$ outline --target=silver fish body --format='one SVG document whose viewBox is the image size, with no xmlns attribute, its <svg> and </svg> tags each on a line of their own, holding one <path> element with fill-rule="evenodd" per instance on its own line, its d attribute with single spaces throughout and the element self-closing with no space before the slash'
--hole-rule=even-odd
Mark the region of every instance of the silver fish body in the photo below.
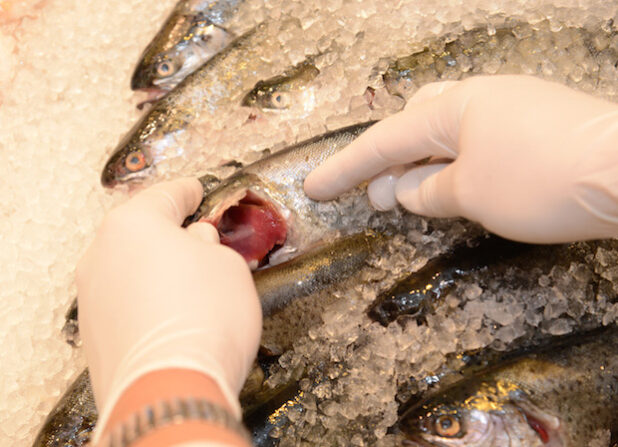
<svg viewBox="0 0 618 447">
<path fill-rule="evenodd" d="M 181 0 L 172 11 L 159 31 L 145 49 L 132 75 L 131 86 L 132 90 L 154 90 L 159 95 L 174 88 L 178 83 L 234 40 L 234 34 L 223 27 L 234 14 L 242 0 Z"/>
<path fill-rule="evenodd" d="M 208 144 L 201 133 L 201 126 L 208 126 L 208 122 L 224 103 L 239 102 L 242 94 L 246 92 L 255 81 L 255 77 L 265 75 L 271 76 L 275 74 L 279 57 L 286 58 L 285 53 L 279 44 L 274 44 L 277 52 L 271 60 L 264 60 L 264 45 L 273 45 L 272 36 L 282 26 L 299 26 L 296 21 L 287 21 L 281 24 L 264 23 L 254 28 L 241 36 L 187 77 L 172 90 L 160 99 L 146 112 L 121 141 L 106 163 L 102 173 L 101 181 L 104 186 L 111 187 L 119 183 L 142 181 L 155 173 L 158 165 L 161 161 L 186 156 L 186 151 Z"/>
<path fill-rule="evenodd" d="M 547 20 L 533 25 L 526 23 L 510 22 L 494 28 L 480 27 L 454 35 L 448 35 L 429 41 L 424 49 L 407 56 L 391 61 L 383 76 L 384 84 L 390 94 L 408 99 L 424 84 L 441 80 L 461 80 L 471 76 L 486 74 L 527 74 L 562 83 L 593 94 L 602 84 L 611 85 L 618 60 L 618 48 L 615 42 L 616 29 L 612 27 L 589 29 L 564 26 L 558 31 L 554 30 Z M 573 63 L 565 64 L 564 59 L 572 54 Z M 616 95 L 607 99 L 616 100 Z"/>
<path fill-rule="evenodd" d="M 369 122 L 340 129 L 291 146 L 241 169 L 207 194 L 197 211 L 186 223 L 199 220 L 211 222 L 218 228 L 223 244 L 228 236 L 221 223 L 227 221 L 227 216 L 246 200 L 268 209 L 284 228 L 284 235 L 271 243 L 259 255 L 243 254 L 253 268 L 261 266 L 267 255 L 267 265 L 275 265 L 298 255 L 317 242 L 329 239 L 333 240 L 343 233 L 349 234 L 367 229 L 369 220 L 376 212 L 370 207 L 365 195 L 358 189 L 335 201 L 317 202 L 308 198 L 304 192 L 303 183 L 306 176 L 326 159 L 349 144 L 373 123 Z M 255 238 L 265 239 L 259 228 L 255 228 Z M 238 244 L 231 248 L 242 249 Z"/>
<path fill-rule="evenodd" d="M 570 447 L 587 446 L 592 440 L 605 437 L 608 446 L 610 433 L 615 434 L 618 427 L 618 331 L 614 327 L 605 333 L 581 340 L 574 346 L 565 346 L 525 356 L 488 372 L 466 380 L 415 406 L 402 416 L 398 426 L 407 439 L 402 444 L 418 447 Z"/>
</svg>

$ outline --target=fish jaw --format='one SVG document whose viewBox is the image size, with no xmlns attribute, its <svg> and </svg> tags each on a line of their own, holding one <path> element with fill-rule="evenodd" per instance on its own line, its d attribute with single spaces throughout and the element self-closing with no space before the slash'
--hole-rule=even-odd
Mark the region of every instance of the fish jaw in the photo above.
<svg viewBox="0 0 618 447">
<path fill-rule="evenodd" d="M 198 220 L 213 225 L 218 231 L 221 243 L 233 249 L 243 256 L 252 270 L 270 264 L 270 255 L 276 252 L 284 246 L 288 236 L 289 220 L 285 217 L 291 214 L 274 201 L 262 190 L 255 188 L 239 187 L 228 192 Z M 220 195 L 215 190 L 215 196 Z"/>
<path fill-rule="evenodd" d="M 146 94 L 146 98 L 137 105 L 138 110 L 142 110 L 145 105 L 155 103 L 165 95 L 169 91 L 161 88 L 140 88 L 138 89 L 133 89 Z"/>
<path fill-rule="evenodd" d="M 172 47 L 166 50 L 162 50 L 160 45 L 155 45 L 146 49 L 137 65 L 131 78 L 131 90 L 138 90 L 159 89 L 166 92 L 171 90 L 188 76 L 231 43 L 235 37 L 233 33 L 224 28 L 211 23 L 207 20 L 193 21 L 193 25 L 183 35 L 178 37 Z M 165 68 L 166 72 L 161 71 Z"/>
</svg>

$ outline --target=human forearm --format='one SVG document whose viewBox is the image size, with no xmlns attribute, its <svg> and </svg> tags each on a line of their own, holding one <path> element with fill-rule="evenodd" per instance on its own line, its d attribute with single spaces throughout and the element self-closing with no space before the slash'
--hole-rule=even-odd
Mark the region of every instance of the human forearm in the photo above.
<svg viewBox="0 0 618 447">
<path fill-rule="evenodd" d="M 231 413 L 232 409 L 217 384 L 209 377 L 196 371 L 177 369 L 167 369 L 149 373 L 141 377 L 129 386 L 118 400 L 103 430 L 102 440 L 105 440 L 109 434 L 147 406 L 155 406 L 164 401 L 170 402 L 177 398 L 185 398 L 202 399 L 219 406 Z M 188 442 L 209 442 L 232 446 L 246 446 L 250 445 L 239 434 L 218 424 L 202 420 L 190 420 L 158 427 L 138 439 L 132 446 L 137 447 L 166 447 Z M 102 442 L 96 446 L 107 447 Z"/>
</svg>

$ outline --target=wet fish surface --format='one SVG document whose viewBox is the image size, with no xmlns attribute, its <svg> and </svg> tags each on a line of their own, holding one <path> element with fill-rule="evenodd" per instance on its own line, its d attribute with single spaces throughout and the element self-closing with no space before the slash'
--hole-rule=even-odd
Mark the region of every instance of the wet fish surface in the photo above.
<svg viewBox="0 0 618 447">
<path fill-rule="evenodd" d="M 101 180 L 104 186 L 112 187 L 120 182 L 134 182 L 142 180 L 153 174 L 158 163 L 186 155 L 186 151 L 190 148 L 209 144 L 201 135 L 201 126 L 208 126 L 208 119 L 212 118 L 222 104 L 231 101 L 240 101 L 241 97 L 255 81 L 255 77 L 264 74 L 270 76 L 275 75 L 279 56 L 283 58 L 284 52 L 272 56 L 273 60 L 264 61 L 262 48 L 273 33 L 282 27 L 298 27 L 298 23 L 292 20 L 281 23 L 263 23 L 245 33 L 187 77 L 172 90 L 156 102 L 139 120 L 121 141 L 103 169 Z"/>
<path fill-rule="evenodd" d="M 315 93 L 311 87 L 313 82 L 320 72 L 313 62 L 311 57 L 304 61 L 288 69 L 282 74 L 266 80 L 258 81 L 251 91 L 246 94 L 241 103 L 243 106 L 274 110 L 279 110 L 288 109 L 300 105 L 302 109 L 312 107 L 315 102 Z"/>
<path fill-rule="evenodd" d="M 323 290 L 336 281 L 341 281 L 355 273 L 366 261 L 377 246 L 383 242 L 381 235 L 370 232 L 345 237 L 330 244 L 315 247 L 296 259 L 265 270 L 254 272 L 254 278 L 266 319 L 293 301 Z M 87 371 L 84 371 L 63 396 L 47 418 L 33 445 L 34 447 L 69 446 L 81 446 L 87 442 L 98 418 Z M 77 304 L 75 301 L 67 313 L 67 323 L 64 330 L 70 332 L 70 341 L 74 344 L 77 337 Z M 263 408 L 268 402 L 268 408 L 272 407 L 275 396 L 266 395 L 261 403 L 262 396 L 249 396 L 248 400 L 252 402 L 258 399 L 258 407 Z M 254 403 L 249 408 L 251 414 L 256 414 Z"/>
<path fill-rule="evenodd" d="M 181 81 L 213 56 L 232 42 L 235 35 L 223 27 L 235 12 L 242 0 L 180 0 L 153 39 L 144 50 L 132 76 L 131 89 L 151 91 L 159 96 L 172 89 Z"/>
<path fill-rule="evenodd" d="M 319 241 L 337 236 L 342 232 L 351 233 L 367 229 L 371 217 L 374 213 L 364 195 L 359 190 L 337 201 L 317 202 L 310 199 L 304 194 L 303 183 L 307 174 L 329 157 L 345 147 L 374 122 L 370 122 L 336 130 L 289 147 L 243 168 L 222 182 L 218 187 L 207 194 L 197 211 L 186 223 L 200 220 L 210 222 L 218 229 L 222 243 L 231 247 L 243 255 L 253 269 L 265 265 L 275 265 L 302 253 L 309 247 Z"/>
<path fill-rule="evenodd" d="M 78 377 L 65 393 L 43 423 L 43 428 L 38 434 L 33 445 L 37 447 L 78 447 L 83 445 L 89 440 L 96 423 L 98 415 L 95 405 L 89 376 L 86 369 Z"/>
<path fill-rule="evenodd" d="M 610 242 L 585 242 L 556 245 L 536 245 L 513 242 L 494 236 L 489 236 L 470 244 L 463 244 L 429 262 L 418 271 L 401 280 L 392 288 L 381 294 L 369 308 L 368 313 L 371 318 L 385 325 L 402 318 L 421 317 L 459 285 L 460 287 L 465 283 L 473 284 L 483 289 L 508 277 L 508 282 L 501 286 L 514 289 L 521 288 L 541 291 L 544 287 L 539 282 L 540 276 L 549 274 L 551 270 L 561 266 L 568 267 L 572 263 L 586 263 L 595 253 L 599 247 L 617 245 Z M 591 300 L 603 280 L 599 275 L 589 274 L 589 288 L 586 299 Z"/>
<path fill-rule="evenodd" d="M 404 445 L 423 447 L 471 446 L 498 447 L 572 447 L 587 446 L 593 439 L 602 439 L 598 445 L 610 445 L 610 435 L 616 435 L 618 427 L 618 332 L 615 327 L 603 334 L 589 337 L 574 346 L 569 346 L 529 355 L 464 381 L 410 408 L 402 417 L 397 425 L 405 437 Z"/>
<path fill-rule="evenodd" d="M 432 41 L 422 50 L 390 62 L 382 77 L 388 93 L 408 99 L 421 85 L 441 80 L 460 80 L 479 74 L 523 74 L 534 75 L 592 93 L 603 84 L 610 85 L 614 82 L 618 57 L 618 47 L 615 39 L 616 29 L 589 29 L 564 26 L 558 31 L 552 30 L 548 22 L 544 21 L 533 26 L 527 23 L 507 23 L 490 30 L 487 26 L 466 31 L 458 35 L 448 35 Z M 613 73 L 603 69 L 591 70 L 591 79 L 581 84 L 583 74 L 582 66 L 589 67 L 611 66 Z M 550 41 L 549 51 L 540 52 L 535 49 L 539 43 Z M 564 65 L 559 62 L 567 54 L 572 55 L 573 63 Z M 529 67 L 535 65 L 537 70 L 531 71 Z"/>
</svg>

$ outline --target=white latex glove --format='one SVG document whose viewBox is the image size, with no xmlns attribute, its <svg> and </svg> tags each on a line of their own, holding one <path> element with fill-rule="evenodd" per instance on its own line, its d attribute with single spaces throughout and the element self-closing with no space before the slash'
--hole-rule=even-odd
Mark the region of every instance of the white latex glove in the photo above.
<svg viewBox="0 0 618 447">
<path fill-rule="evenodd" d="M 210 224 L 197 223 L 184 230 L 181 225 L 185 217 L 195 211 L 202 197 L 202 186 L 196 179 L 184 179 L 156 185 L 140 193 L 108 214 L 89 248 L 77 268 L 80 331 L 89 367 L 96 402 L 100 413 L 98 427 L 104 427 L 110 413 L 121 394 L 136 379 L 149 372 L 170 368 L 190 369 L 205 373 L 217 383 L 239 418 L 240 410 L 237 397 L 257 352 L 262 326 L 260 305 L 249 268 L 241 256 L 229 248 L 219 244 L 217 232 Z"/>
<path fill-rule="evenodd" d="M 556 84 L 525 76 L 472 77 L 460 82 L 432 83 L 421 88 L 402 111 L 374 125 L 348 147 L 328 160 L 308 176 L 305 182 L 306 194 L 317 200 L 331 199 L 361 182 L 373 178 L 368 190 L 370 199 L 377 209 L 391 209 L 398 202 L 410 211 L 427 216 L 442 217 L 462 216 L 480 223 L 490 231 L 514 240 L 541 243 L 561 242 L 618 236 L 618 106 Z M 433 164 L 403 169 L 405 165 L 430 156 L 455 160 L 450 163 Z M 379 175 L 390 166 L 396 168 Z"/>
</svg>

